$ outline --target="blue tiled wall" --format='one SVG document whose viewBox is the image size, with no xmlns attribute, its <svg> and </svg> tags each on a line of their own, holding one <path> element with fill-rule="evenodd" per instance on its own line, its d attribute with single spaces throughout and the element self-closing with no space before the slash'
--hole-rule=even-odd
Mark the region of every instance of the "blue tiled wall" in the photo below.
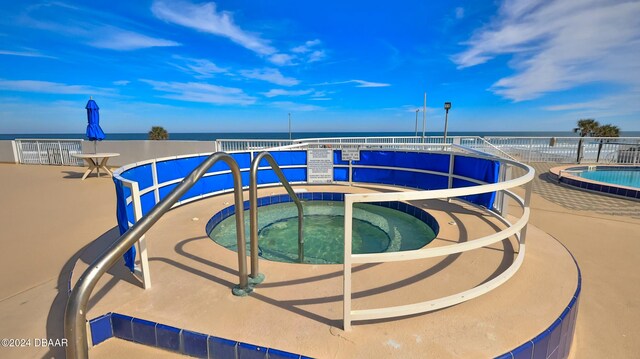
<svg viewBox="0 0 640 359">
<path fill-rule="evenodd" d="M 355 161 L 351 180 L 358 182 L 389 184 L 424 190 L 444 189 L 448 187 L 448 176 L 449 155 L 417 152 L 361 150 L 361 161 Z M 191 157 L 159 161 L 156 165 L 158 180 L 160 184 L 183 177 L 205 160 L 206 156 Z M 232 176 L 229 172 L 201 178 L 179 201 L 182 201 L 219 191 L 231 190 L 233 186 Z M 290 182 L 305 182 L 307 178 L 306 159 L 306 151 L 271 152 L 280 165 L 299 166 L 295 168 L 284 168 L 283 172 Z M 462 173 L 473 178 L 484 180 L 493 183 L 498 177 L 487 178 L 484 170 L 477 170 L 492 164 L 497 166 L 496 161 L 492 160 L 458 155 L 455 160 L 461 163 L 456 169 L 456 173 Z M 122 177 L 139 182 L 140 191 L 153 185 L 151 164 L 145 164 L 127 170 L 121 174 Z M 232 154 L 240 166 L 243 185 L 249 185 L 250 152 Z M 349 181 L 348 168 L 343 166 L 348 163 L 340 160 L 340 150 L 334 152 L 334 181 Z M 260 170 L 259 184 L 275 184 L 280 182 L 272 170 Z M 491 195 L 475 195 L 469 199 L 472 202 L 492 209 L 493 201 Z M 155 204 L 155 194 L 149 193 L 142 197 L 142 215 L 146 214 Z M 157 188 L 161 200 L 179 184 L 175 183 Z M 208 172 L 226 171 L 230 168 L 223 162 L 218 162 Z M 357 165 L 388 166 L 396 169 L 358 168 Z M 442 175 L 414 172 L 410 169 L 437 171 Z M 127 207 L 130 222 L 134 222 L 131 203 Z M 128 188 L 124 188 L 125 199 L 130 195 Z"/>
<path fill-rule="evenodd" d="M 497 357 L 499 359 L 563 359 L 568 357 L 573 340 L 581 290 L 581 272 L 576 261 L 576 266 L 578 270 L 578 284 L 573 296 L 566 308 L 556 320 L 545 330 L 537 336 L 514 349 Z"/>
<path fill-rule="evenodd" d="M 592 191 L 600 192 L 634 199 L 640 199 L 640 190 L 636 190 L 618 187 L 617 186 L 594 183 L 583 181 L 565 177 L 561 177 L 559 181 L 568 185 Z"/>
<path fill-rule="evenodd" d="M 184 354 L 193 357 L 215 359 L 310 359 L 309 357 L 272 348 L 263 347 L 190 331 L 116 313 L 109 313 L 89 321 L 93 345 L 97 345 L 113 337 Z"/>
</svg>

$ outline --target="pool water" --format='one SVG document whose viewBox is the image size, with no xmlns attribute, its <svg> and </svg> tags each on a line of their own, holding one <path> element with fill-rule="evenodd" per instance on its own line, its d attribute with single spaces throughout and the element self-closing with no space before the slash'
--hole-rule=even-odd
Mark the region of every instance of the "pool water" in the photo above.
<svg viewBox="0 0 640 359">
<path fill-rule="evenodd" d="M 397 210 L 369 204 L 355 204 L 353 212 L 353 254 L 376 253 L 419 249 L 433 240 L 436 235 L 428 225 L 416 217 Z M 344 247 L 344 202 L 326 201 L 311 201 L 303 203 L 304 213 L 304 263 L 321 264 L 342 263 Z M 298 224 L 296 205 L 290 202 L 259 207 L 258 238 L 259 254 L 263 259 L 293 263 L 298 263 Z M 237 250 L 235 223 L 235 215 L 225 219 L 212 229 L 209 235 L 215 242 L 231 250 Z M 245 220 L 247 239 L 246 246 L 249 254 L 249 212 L 245 210 Z"/>
<path fill-rule="evenodd" d="M 577 173 L 578 176 L 595 181 L 631 187 L 640 188 L 640 167 L 634 167 L 627 169 L 622 169 L 618 168 L 610 170 L 600 167 L 597 170 L 585 171 Z"/>
</svg>

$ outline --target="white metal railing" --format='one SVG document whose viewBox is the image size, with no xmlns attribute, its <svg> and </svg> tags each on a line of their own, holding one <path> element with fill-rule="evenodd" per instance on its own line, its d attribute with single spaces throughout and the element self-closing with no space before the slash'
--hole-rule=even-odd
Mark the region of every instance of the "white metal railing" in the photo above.
<svg viewBox="0 0 640 359">
<path fill-rule="evenodd" d="M 629 164 L 640 164 L 640 137 L 586 137 L 582 138 L 576 137 L 485 137 L 487 142 L 521 161 L 528 162 L 546 162 L 567 163 L 586 162 L 599 162 Z M 581 144 L 580 156 L 578 153 Z"/>
<path fill-rule="evenodd" d="M 354 168 L 373 168 L 401 170 L 440 175 L 448 177 L 449 189 L 426 191 L 357 194 L 345 194 L 345 241 L 344 264 L 344 329 L 349 331 L 352 321 L 394 317 L 424 312 L 446 307 L 474 298 L 490 291 L 506 281 L 517 271 L 524 260 L 526 232 L 529 215 L 529 203 L 532 189 L 531 184 L 535 171 L 529 166 L 508 159 L 500 159 L 501 167 L 498 183 L 486 184 L 481 181 L 454 174 L 453 168 L 455 152 L 449 152 L 451 156 L 448 173 L 437 172 L 399 167 L 369 166 L 352 164 L 334 166 L 348 168 L 350 182 Z M 484 237 L 443 247 L 427 248 L 411 251 L 374 254 L 351 254 L 351 247 L 353 203 L 364 202 L 401 201 L 452 198 L 462 196 L 496 191 L 496 200 L 492 212 L 507 228 Z M 459 253 L 483 247 L 507 239 L 513 236 L 518 239 L 519 245 L 517 256 L 509 267 L 495 278 L 478 286 L 457 294 L 425 302 L 393 307 L 351 310 L 351 266 L 355 263 L 368 263 L 416 260 Z M 140 162 L 120 168 L 113 174 L 117 178 L 123 180 L 124 185 L 130 188 L 131 194 L 126 200 L 127 204 L 132 203 L 136 221 L 141 219 L 140 197 L 147 193 L 154 192 L 155 202 L 159 201 L 158 191 L 160 187 L 183 181 L 179 179 L 159 183 L 156 168 L 157 162 L 203 155 L 203 154 L 177 156 Z M 461 147 L 462 145 L 389 143 L 323 142 L 318 141 L 313 143 L 301 143 L 285 147 L 305 148 L 320 146 L 331 147 L 364 146 L 390 148 L 402 151 L 411 147 L 420 147 L 419 150 L 434 146 L 438 150 Z M 137 183 L 122 178 L 121 174 L 128 168 L 151 164 L 152 185 L 140 191 Z M 150 287 L 150 278 L 146 256 L 146 247 L 143 237 L 138 243 L 141 266 L 140 270 L 145 288 Z M 510 223 L 506 218 L 507 207 L 506 200 L 507 196 L 513 199 L 522 209 L 522 216 L 514 223 Z M 181 201 L 177 201 L 173 207 L 206 197 L 229 191 L 225 189 L 216 192 L 206 193 Z M 455 178 L 477 183 L 475 187 L 451 188 Z M 524 200 L 508 190 L 519 185 L 525 185 L 525 196 Z M 512 166 L 526 171 L 523 176 L 509 181 Z M 451 141 L 464 143 L 471 148 L 475 139 L 456 140 Z M 487 158 L 486 155 L 464 154 L 465 157 Z M 204 177 L 229 172 L 228 171 L 205 173 Z M 255 154 L 250 150 L 251 159 Z M 234 141 L 247 143 L 252 141 Z"/>
<path fill-rule="evenodd" d="M 290 140 L 268 139 L 257 139 L 253 140 L 249 139 L 222 139 L 220 140 L 216 140 L 216 147 L 218 151 L 228 152 L 241 151 L 263 150 L 269 148 L 286 146 L 292 144 L 299 143 L 299 141 Z"/>
<path fill-rule="evenodd" d="M 82 144 L 83 140 L 79 139 L 15 139 L 18 161 L 22 164 L 35 164 L 60 165 L 83 166 L 83 160 L 72 156 L 74 154 L 82 153 Z"/>
<path fill-rule="evenodd" d="M 345 214 L 343 284 L 343 327 L 346 331 L 350 330 L 352 321 L 389 318 L 428 312 L 460 303 L 482 295 L 501 285 L 514 275 L 523 262 L 525 249 L 526 230 L 530 212 L 529 205 L 532 189 L 531 185 L 535 172 L 531 167 L 514 161 L 502 160 L 502 165 L 519 167 L 527 172 L 518 178 L 501 182 L 470 187 L 429 191 L 353 194 L 345 194 Z M 352 254 L 352 236 L 353 204 L 367 202 L 423 200 L 430 199 L 441 199 L 495 191 L 508 195 L 522 208 L 523 215 L 512 225 L 505 217 L 505 213 L 495 216 L 507 226 L 507 228 L 491 235 L 461 243 L 440 247 L 422 249 L 410 251 L 368 254 Z M 361 263 L 374 263 L 415 260 L 459 253 L 483 247 L 509 238 L 515 235 L 519 243 L 518 253 L 512 264 L 499 275 L 489 281 L 463 292 L 428 301 L 397 306 L 367 309 L 352 310 L 352 264 Z M 525 196 L 524 200 L 509 190 L 507 190 L 525 184 Z M 501 204 L 503 210 L 507 207 Z"/>
</svg>

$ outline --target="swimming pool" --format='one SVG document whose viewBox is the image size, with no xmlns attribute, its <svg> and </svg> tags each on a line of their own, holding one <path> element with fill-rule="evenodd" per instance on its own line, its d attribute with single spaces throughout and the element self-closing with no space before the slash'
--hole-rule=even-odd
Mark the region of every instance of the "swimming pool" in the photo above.
<svg viewBox="0 0 640 359">
<path fill-rule="evenodd" d="M 615 166 L 596 165 L 592 166 L 566 166 L 551 168 L 550 172 L 560 183 L 590 191 L 636 200 L 640 200 L 640 166 Z"/>
<path fill-rule="evenodd" d="M 353 219 L 353 254 L 394 252 L 419 249 L 429 243 L 436 237 L 438 228 L 437 223 L 428 213 L 416 207 L 403 203 L 395 202 L 384 205 L 360 204 L 354 206 Z M 330 200 L 304 201 L 304 263 L 313 264 L 334 264 L 343 263 L 344 249 L 344 206 L 342 201 Z M 298 263 L 297 207 L 291 202 L 272 204 L 265 203 L 259 210 L 258 232 L 259 256 L 269 260 L 291 263 Z M 207 233 L 215 242 L 231 250 L 237 251 L 235 215 L 230 213 L 228 217 L 220 220 L 211 220 L 207 226 Z M 245 233 L 249 233 L 249 213 L 245 210 Z M 247 236 L 247 251 L 250 251 L 248 234 Z"/>
<path fill-rule="evenodd" d="M 595 181 L 608 183 L 631 187 L 640 188 L 640 167 L 631 167 L 627 168 L 619 167 L 607 167 L 599 166 L 592 170 L 588 169 L 575 173 L 577 176 Z"/>
</svg>

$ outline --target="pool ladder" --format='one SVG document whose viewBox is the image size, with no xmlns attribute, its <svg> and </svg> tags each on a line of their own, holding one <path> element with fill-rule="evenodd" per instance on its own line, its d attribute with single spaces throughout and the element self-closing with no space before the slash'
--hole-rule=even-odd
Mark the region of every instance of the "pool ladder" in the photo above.
<svg viewBox="0 0 640 359">
<path fill-rule="evenodd" d="M 250 240 L 251 266 L 250 283 L 255 285 L 261 283 L 264 279 L 264 275 L 259 273 L 258 222 L 257 185 L 257 178 L 260 162 L 265 159 L 276 174 L 289 195 L 297 206 L 298 216 L 298 259 L 299 263 L 303 263 L 304 259 L 304 247 L 303 224 L 304 219 L 302 203 L 287 180 L 281 169 L 271 154 L 265 151 L 255 156 L 251 164 L 249 193 L 250 201 Z"/>
<path fill-rule="evenodd" d="M 220 161 L 225 162 L 229 167 L 233 177 L 234 187 L 234 202 L 236 210 L 236 228 L 238 251 L 239 273 L 239 285 L 234 287 L 232 291 L 237 295 L 245 295 L 252 291 L 247 273 L 245 232 L 244 234 L 244 205 L 241 172 L 235 159 L 225 152 L 217 152 L 212 154 L 197 167 L 186 177 L 165 197 L 160 201 L 145 215 L 116 240 L 91 264 L 79 278 L 69 296 L 65 312 L 64 323 L 64 335 L 69 341 L 66 350 L 66 357 L 88 359 L 88 339 L 86 315 L 90 295 L 100 279 L 120 258 L 132 246 L 185 194 L 196 184 L 213 165 Z M 250 175 L 250 213 L 252 213 L 251 259 L 252 271 L 252 284 L 259 283 L 257 278 L 265 278 L 258 273 L 257 218 L 257 175 L 259 162 L 264 158 L 270 165 L 298 207 L 299 223 L 299 259 L 302 263 L 304 256 L 302 228 L 303 215 L 301 202 L 284 176 L 279 166 L 268 152 L 262 152 L 253 159 Z"/>
</svg>

